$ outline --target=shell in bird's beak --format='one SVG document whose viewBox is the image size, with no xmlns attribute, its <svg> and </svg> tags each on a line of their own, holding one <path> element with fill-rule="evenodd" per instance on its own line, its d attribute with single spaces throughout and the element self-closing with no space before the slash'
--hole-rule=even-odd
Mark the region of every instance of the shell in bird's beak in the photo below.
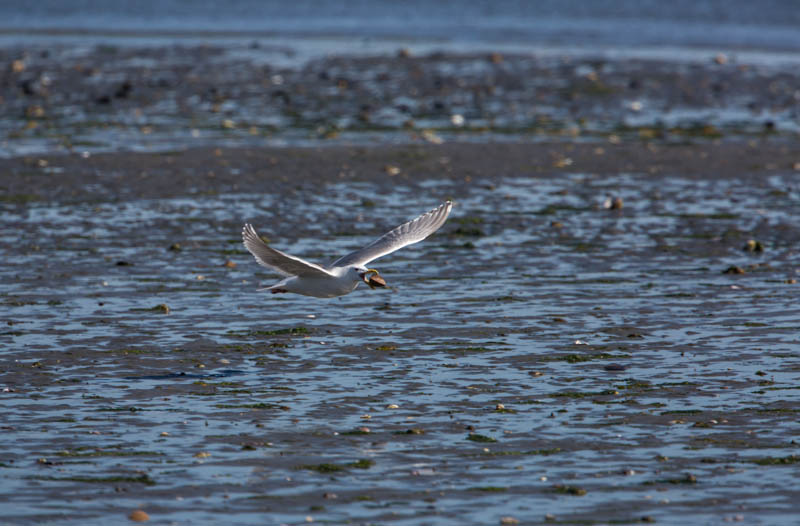
<svg viewBox="0 0 800 526">
<path fill-rule="evenodd" d="M 369 269 L 364 273 L 361 276 L 365 283 L 372 289 L 379 288 L 383 288 L 387 287 L 385 280 L 380 276 L 377 270 Z"/>
</svg>

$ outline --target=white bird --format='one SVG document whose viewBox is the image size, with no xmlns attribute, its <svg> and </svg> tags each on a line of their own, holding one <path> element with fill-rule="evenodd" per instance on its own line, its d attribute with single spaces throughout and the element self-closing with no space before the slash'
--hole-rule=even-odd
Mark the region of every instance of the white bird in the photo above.
<svg viewBox="0 0 800 526">
<path fill-rule="evenodd" d="M 289 292 L 321 298 L 332 298 L 350 293 L 363 281 L 373 288 L 387 286 L 376 269 L 365 268 L 369 262 L 427 238 L 444 224 L 452 208 L 452 203 L 447 201 L 438 207 L 416 218 L 393 229 L 365 247 L 342 257 L 325 267 L 312 263 L 272 248 L 262 241 L 251 224 L 245 224 L 242 233 L 244 246 L 251 252 L 259 264 L 272 269 L 287 277 L 273 286 L 258 290 L 268 290 L 274 293 L 285 293 Z"/>
</svg>

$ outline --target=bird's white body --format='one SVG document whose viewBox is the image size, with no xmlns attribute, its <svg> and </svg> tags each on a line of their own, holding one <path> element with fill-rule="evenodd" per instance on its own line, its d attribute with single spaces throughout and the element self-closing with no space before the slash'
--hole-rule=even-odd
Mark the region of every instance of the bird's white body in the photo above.
<svg viewBox="0 0 800 526">
<path fill-rule="evenodd" d="M 386 285 L 376 270 L 364 267 L 371 261 L 395 251 L 403 247 L 423 240 L 441 227 L 446 220 L 452 207 L 452 202 L 448 201 L 438 207 L 412 220 L 397 227 L 365 247 L 340 258 L 326 268 L 272 248 L 264 243 L 250 224 L 245 224 L 242 232 L 244 245 L 253 255 L 259 264 L 272 269 L 285 276 L 283 280 L 265 289 L 275 293 L 293 293 L 322 298 L 331 298 L 351 293 L 362 281 L 373 287 Z"/>
<path fill-rule="evenodd" d="M 353 291 L 363 280 L 353 268 L 341 268 L 332 269 L 332 274 L 336 275 L 336 279 L 315 276 L 307 277 L 291 276 L 267 288 L 258 290 L 269 290 L 279 292 L 288 292 L 321 298 L 331 298 L 347 294 Z"/>
</svg>

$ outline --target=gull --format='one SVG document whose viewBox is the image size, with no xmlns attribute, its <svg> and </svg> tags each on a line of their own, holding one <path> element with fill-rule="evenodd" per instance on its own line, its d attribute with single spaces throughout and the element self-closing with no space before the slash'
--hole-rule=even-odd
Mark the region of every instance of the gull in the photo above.
<svg viewBox="0 0 800 526">
<path fill-rule="evenodd" d="M 242 231 L 243 243 L 259 264 L 283 275 L 285 279 L 269 287 L 257 290 L 268 290 L 272 293 L 293 293 L 321 298 L 332 298 L 350 293 L 362 282 L 367 283 L 372 289 L 387 286 L 377 270 L 365 267 L 368 263 L 406 246 L 422 241 L 441 227 L 445 222 L 452 208 L 452 202 L 446 202 L 424 214 L 393 229 L 363 248 L 339 258 L 329 266 L 324 267 L 285 253 L 271 247 L 262 241 L 251 224 L 245 224 Z"/>
</svg>

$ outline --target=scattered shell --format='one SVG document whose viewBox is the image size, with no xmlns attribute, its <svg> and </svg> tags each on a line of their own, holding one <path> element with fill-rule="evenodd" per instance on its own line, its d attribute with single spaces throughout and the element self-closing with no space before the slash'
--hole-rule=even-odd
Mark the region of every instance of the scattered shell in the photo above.
<svg viewBox="0 0 800 526">
<path fill-rule="evenodd" d="M 160 436 L 164 437 L 169 436 L 169 432 L 163 431 L 160 434 Z"/>
<path fill-rule="evenodd" d="M 450 119 L 451 123 L 455 126 L 460 127 L 464 125 L 465 123 L 465 119 L 463 115 L 457 114 L 453 114 Z"/>
<path fill-rule="evenodd" d="M 500 403 L 497 403 L 495 407 L 496 410 L 504 410 L 505 408 L 504 404 Z"/>
<path fill-rule="evenodd" d="M 129 519 L 136 522 L 141 522 L 148 521 L 150 518 L 146 512 L 142 510 L 135 510 L 129 515 Z"/>
<path fill-rule="evenodd" d="M 208 452 L 199 452 L 194 455 L 195 458 L 207 458 L 211 456 L 212 455 Z"/>
<path fill-rule="evenodd" d="M 505 516 L 507 517 L 502 517 L 500 520 L 500 524 L 503 525 L 516 525 L 520 523 L 520 521 L 519 520 L 515 518 L 510 516 Z"/>
<path fill-rule="evenodd" d="M 427 141 L 433 144 L 441 144 L 444 142 L 443 139 L 431 130 L 423 130 L 421 133 L 422 138 Z"/>
<path fill-rule="evenodd" d="M 623 201 L 621 197 L 607 197 L 603 203 L 603 208 L 611 210 L 618 210 L 623 208 Z"/>
<path fill-rule="evenodd" d="M 237 266 L 236 263 L 231 260 L 228 260 L 222 265 L 228 268 L 234 268 Z"/>
<path fill-rule="evenodd" d="M 386 407 L 386 409 L 398 409 L 399 407 L 399 405 L 395 404 L 388 404 Z"/>
<path fill-rule="evenodd" d="M 729 60 L 727 56 L 723 53 L 718 53 L 714 58 L 713 60 L 716 64 L 721 65 L 727 64 L 728 60 Z"/>
</svg>

